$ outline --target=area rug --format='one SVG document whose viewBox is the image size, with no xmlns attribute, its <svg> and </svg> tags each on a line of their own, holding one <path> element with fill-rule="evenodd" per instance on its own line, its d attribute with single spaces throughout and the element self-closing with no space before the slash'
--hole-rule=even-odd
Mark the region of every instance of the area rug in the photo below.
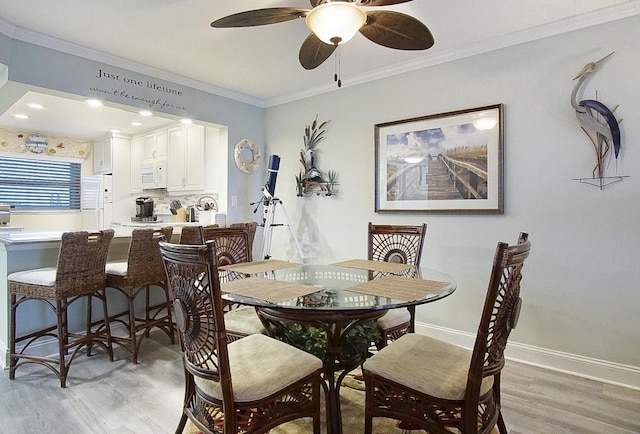
<svg viewBox="0 0 640 434">
<path fill-rule="evenodd" d="M 343 433 L 348 434 L 356 434 L 364 432 L 364 402 L 365 398 L 364 383 L 354 377 L 361 372 L 357 369 L 345 377 L 340 393 L 342 417 Z M 306 418 L 290 422 L 282 425 L 270 431 L 270 434 L 309 434 L 313 432 L 311 419 Z M 398 422 L 388 419 L 378 418 L 374 418 L 373 429 L 373 434 L 401 434 L 404 432 L 396 426 Z M 188 422 L 184 434 L 196 434 L 200 432 L 196 427 Z M 326 432 L 326 416 L 323 408 L 321 423 L 322 433 Z M 414 434 L 419 431 L 405 432 Z"/>
</svg>

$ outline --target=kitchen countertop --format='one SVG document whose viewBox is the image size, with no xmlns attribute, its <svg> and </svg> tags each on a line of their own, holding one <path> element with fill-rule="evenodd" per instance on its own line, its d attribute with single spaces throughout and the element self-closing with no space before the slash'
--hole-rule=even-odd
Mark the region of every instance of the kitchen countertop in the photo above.
<svg viewBox="0 0 640 434">
<path fill-rule="evenodd" d="M 20 231 L 24 229 L 24 227 L 20 226 L 4 225 L 0 225 L 0 234 L 5 233 L 11 232 L 15 232 Z"/>
<path fill-rule="evenodd" d="M 64 232 L 67 231 L 19 231 L 21 232 L 1 233 L 0 231 L 0 243 L 9 244 L 18 244 L 31 243 L 55 241 L 60 241 Z M 124 238 L 131 237 L 132 228 L 114 228 L 115 233 L 113 238 Z"/>
<path fill-rule="evenodd" d="M 63 230 L 55 231 L 16 231 L 15 232 L 5 231 L 0 231 L 0 244 L 12 245 L 43 242 L 60 241 L 64 232 Z M 133 229 L 142 227 L 147 228 L 159 228 L 167 226 L 174 226 L 173 234 L 178 236 L 181 232 L 181 228 L 185 226 L 198 226 L 199 222 L 128 222 L 117 225 L 114 224 L 113 228 L 115 232 L 114 239 L 123 238 L 130 238 Z"/>
</svg>

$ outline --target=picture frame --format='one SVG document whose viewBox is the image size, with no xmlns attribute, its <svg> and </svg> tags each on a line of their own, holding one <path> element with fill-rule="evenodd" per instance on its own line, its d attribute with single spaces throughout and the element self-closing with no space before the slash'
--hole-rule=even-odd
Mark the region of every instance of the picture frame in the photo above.
<svg viewBox="0 0 640 434">
<path fill-rule="evenodd" d="M 503 187 L 503 103 L 395 121 L 375 124 L 375 212 L 433 213 L 450 214 L 504 214 Z"/>
</svg>

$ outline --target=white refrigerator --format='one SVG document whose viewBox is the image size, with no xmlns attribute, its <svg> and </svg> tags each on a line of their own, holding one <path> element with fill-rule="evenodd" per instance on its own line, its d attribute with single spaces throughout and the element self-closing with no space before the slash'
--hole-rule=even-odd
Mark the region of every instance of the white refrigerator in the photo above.
<svg viewBox="0 0 640 434">
<path fill-rule="evenodd" d="M 93 230 L 110 228 L 113 214 L 113 200 L 112 187 L 113 189 L 112 175 L 94 175 L 92 176 L 83 177 L 82 182 L 82 198 L 81 202 L 82 214 L 82 228 L 85 230 Z"/>
</svg>

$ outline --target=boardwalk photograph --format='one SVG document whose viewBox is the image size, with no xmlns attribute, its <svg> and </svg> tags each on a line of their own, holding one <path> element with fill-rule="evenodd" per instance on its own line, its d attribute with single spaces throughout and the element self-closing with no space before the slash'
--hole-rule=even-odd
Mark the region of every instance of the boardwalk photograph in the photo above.
<svg viewBox="0 0 640 434">
<path fill-rule="evenodd" d="M 376 125 L 376 160 L 378 164 L 376 176 L 376 210 L 407 210 L 494 211 L 501 206 L 501 167 L 502 151 L 500 106 L 477 110 L 445 114 L 437 118 L 429 117 Z"/>
</svg>

